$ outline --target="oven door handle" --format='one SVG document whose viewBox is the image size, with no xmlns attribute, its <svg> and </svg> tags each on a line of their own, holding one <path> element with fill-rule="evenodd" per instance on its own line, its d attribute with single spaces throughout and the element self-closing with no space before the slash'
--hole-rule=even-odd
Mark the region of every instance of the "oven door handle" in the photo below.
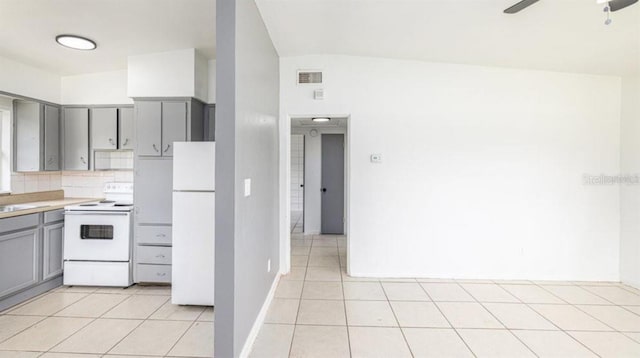
<svg viewBox="0 0 640 358">
<path fill-rule="evenodd" d="M 83 215 L 102 216 L 126 216 L 130 214 L 131 213 L 125 212 L 81 212 L 68 211 L 64 212 L 64 215 Z"/>
</svg>

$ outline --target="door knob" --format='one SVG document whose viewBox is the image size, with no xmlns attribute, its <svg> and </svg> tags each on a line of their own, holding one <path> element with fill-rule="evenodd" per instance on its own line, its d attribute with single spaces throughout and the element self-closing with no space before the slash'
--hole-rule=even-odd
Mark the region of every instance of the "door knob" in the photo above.
<svg viewBox="0 0 640 358">
<path fill-rule="evenodd" d="M 326 188 L 322 188 L 322 192 L 326 192 L 328 190 Z"/>
<path fill-rule="evenodd" d="M 304 187 L 304 184 L 300 184 L 300 187 Z"/>
</svg>

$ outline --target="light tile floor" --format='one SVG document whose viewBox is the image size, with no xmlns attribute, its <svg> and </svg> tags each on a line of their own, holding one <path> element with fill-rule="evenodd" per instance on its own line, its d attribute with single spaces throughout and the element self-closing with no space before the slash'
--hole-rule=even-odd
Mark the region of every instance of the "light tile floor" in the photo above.
<svg viewBox="0 0 640 358">
<path fill-rule="evenodd" d="M 171 305 L 170 300 L 170 286 L 133 286 L 128 289 L 87 287 L 61 287 L 0 313 L 0 358 L 20 358 L 41 357 L 45 358 L 122 357 L 213 357 L 213 308 L 209 307 Z"/>
<path fill-rule="evenodd" d="M 299 235 L 303 233 L 303 212 L 301 211 L 291 211 L 290 216 L 291 214 L 291 221 L 290 223 L 291 233 L 297 234 Z"/>
<path fill-rule="evenodd" d="M 292 234 L 292 269 L 289 275 L 282 277 L 264 324 L 255 342 L 251 356 L 271 358 L 286 357 L 386 357 L 617 357 L 640 357 L 640 290 L 614 282 L 552 282 L 428 279 L 363 279 L 350 277 L 345 273 L 346 239 L 342 236 L 306 236 Z"/>
</svg>

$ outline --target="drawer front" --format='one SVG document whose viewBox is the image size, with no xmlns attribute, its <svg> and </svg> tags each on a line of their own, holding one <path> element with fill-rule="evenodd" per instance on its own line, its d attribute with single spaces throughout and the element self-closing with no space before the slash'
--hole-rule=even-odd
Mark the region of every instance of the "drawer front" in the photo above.
<svg viewBox="0 0 640 358">
<path fill-rule="evenodd" d="M 64 209 L 59 209 L 61 210 L 48 211 L 44 213 L 44 224 L 56 222 L 65 220 L 64 219 Z"/>
<path fill-rule="evenodd" d="M 171 265 L 171 247 L 151 246 L 137 246 L 137 262 L 147 264 L 154 264 Z"/>
<path fill-rule="evenodd" d="M 171 265 L 164 265 L 142 264 L 137 264 L 137 282 L 160 283 L 171 283 Z"/>
<path fill-rule="evenodd" d="M 172 226 L 137 226 L 136 229 L 137 244 L 158 245 L 171 245 L 172 241 Z"/>
<path fill-rule="evenodd" d="M 13 217 L 8 218 L 0 219 L 0 232 L 8 232 L 25 229 L 38 226 L 39 224 L 39 212 L 34 214 L 24 215 Z"/>
</svg>

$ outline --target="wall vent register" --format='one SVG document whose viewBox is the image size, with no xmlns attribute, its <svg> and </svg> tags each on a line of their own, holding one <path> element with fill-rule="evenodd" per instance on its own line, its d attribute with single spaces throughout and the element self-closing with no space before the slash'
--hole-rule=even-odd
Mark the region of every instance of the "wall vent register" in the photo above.
<svg viewBox="0 0 640 358">
<path fill-rule="evenodd" d="M 320 71 L 298 71 L 297 80 L 298 78 L 298 84 L 322 84 L 323 82 L 323 73 Z"/>
</svg>

